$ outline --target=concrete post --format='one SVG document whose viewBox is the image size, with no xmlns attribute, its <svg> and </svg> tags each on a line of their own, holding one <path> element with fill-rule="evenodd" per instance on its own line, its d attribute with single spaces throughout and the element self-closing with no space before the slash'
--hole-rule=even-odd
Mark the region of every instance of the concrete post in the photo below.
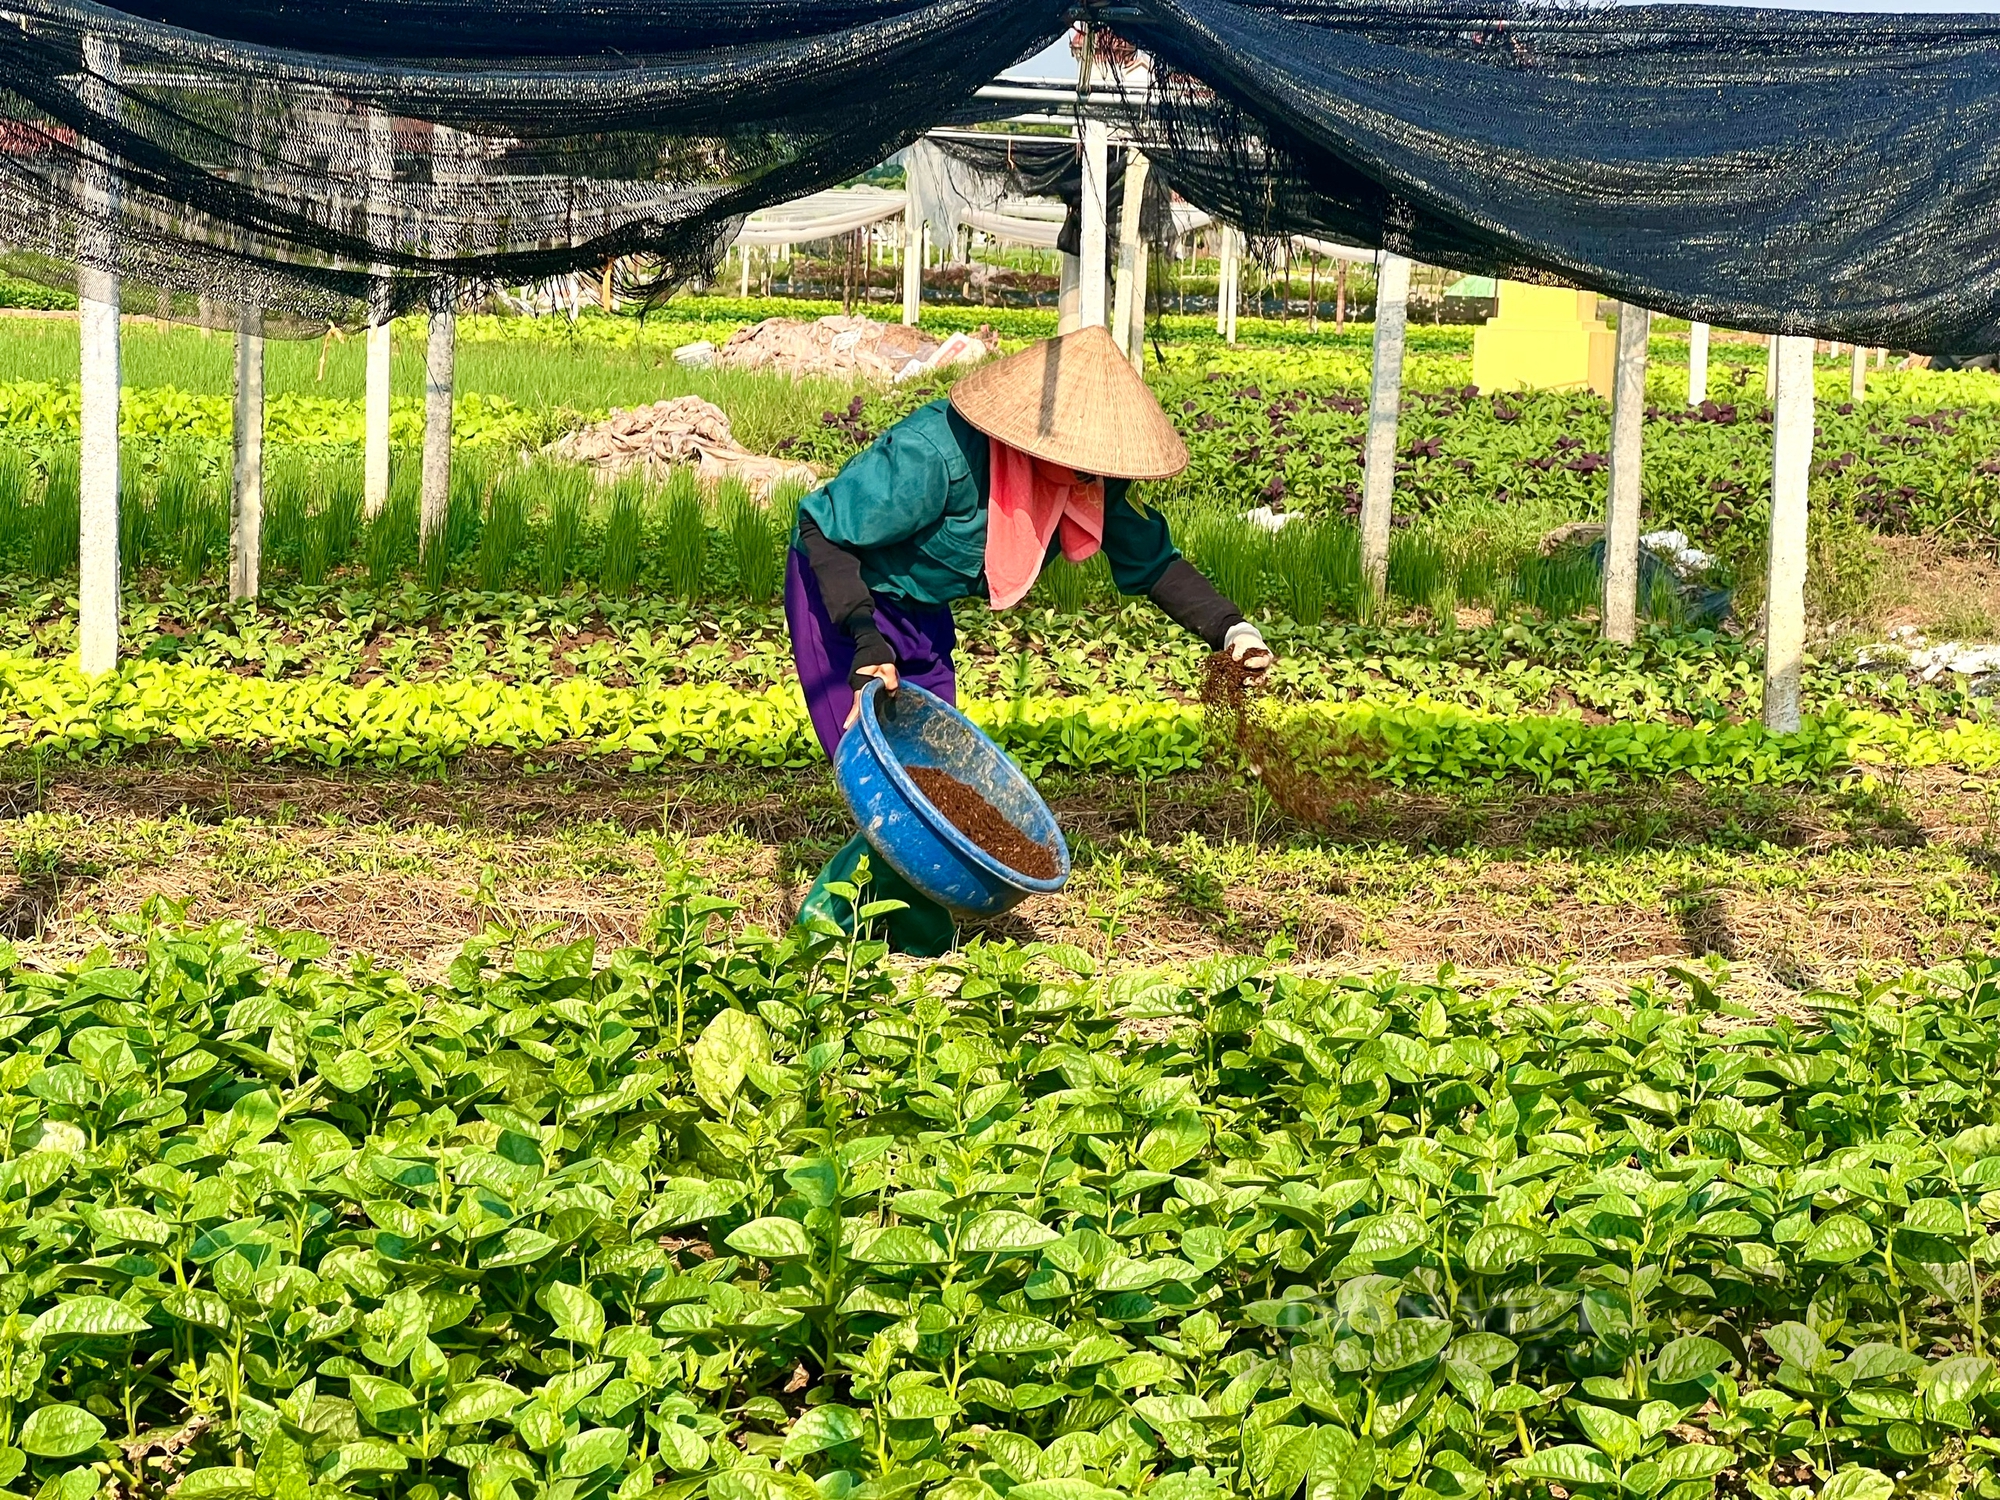
<svg viewBox="0 0 2000 1500">
<path fill-rule="evenodd" d="M 1128 148 L 1120 215 L 1114 306 L 1110 327 L 1119 348 L 1130 356 L 1134 285 L 1140 257 L 1143 252 L 1140 233 L 1141 199 L 1149 165 L 1145 156 L 1135 148 Z"/>
<path fill-rule="evenodd" d="M 1411 262 L 1405 257 L 1385 252 L 1380 259 L 1373 351 L 1373 364 L 1360 523 L 1361 572 L 1372 596 L 1379 601 L 1386 593 L 1400 399 Z"/>
<path fill-rule="evenodd" d="M 1707 398 L 1710 334 L 1710 325 L 1704 322 L 1694 322 L 1690 325 L 1689 357 L 1688 406 L 1695 407 Z"/>
<path fill-rule="evenodd" d="M 1866 401 L 1866 352 L 1862 345 L 1855 344 L 1851 350 L 1850 400 L 1853 405 L 1860 406 Z"/>
<path fill-rule="evenodd" d="M 920 323 L 925 239 L 928 225 L 922 217 L 906 209 L 904 224 L 905 245 L 902 260 L 903 286 L 902 323 L 915 327 Z"/>
<path fill-rule="evenodd" d="M 1646 398 L 1645 381 L 1651 312 L 1628 304 L 1621 304 L 1616 348 L 1601 621 L 1602 634 L 1608 641 L 1631 644 L 1637 636 L 1643 416 Z"/>
<path fill-rule="evenodd" d="M 256 599 L 260 584 L 264 418 L 265 412 L 264 321 L 261 309 L 244 305 L 238 312 L 233 423 L 234 459 L 230 529 L 229 587 L 232 600 Z"/>
<path fill-rule="evenodd" d="M 432 310 L 429 321 L 426 364 L 425 419 L 422 460 L 420 534 L 424 550 L 441 541 L 449 504 L 455 351 L 455 309 L 446 301 Z"/>
<path fill-rule="evenodd" d="M 1804 591 L 1807 567 L 1808 525 L 1808 483 L 1814 436 L 1813 342 L 1803 337 L 1787 336 L 1774 339 L 1773 362 L 1778 374 L 1774 416 L 1773 486 L 1767 572 L 1766 649 L 1763 722 L 1773 732 L 1790 733 L 1800 729 L 1800 679 L 1805 630 Z"/>
<path fill-rule="evenodd" d="M 1109 150 L 1108 127 L 1103 121 L 1092 119 L 1084 122 L 1082 177 L 1082 218 L 1080 252 L 1080 319 L 1084 325 L 1107 326 L 1108 317 L 1106 281 Z"/>
<path fill-rule="evenodd" d="M 85 213 L 79 233 L 78 270 L 80 353 L 80 495 L 78 664 L 83 673 L 94 676 L 113 670 L 117 665 L 119 626 L 119 517 L 120 293 L 115 222 L 119 205 L 118 185 L 110 162 L 93 147 L 81 186 Z M 113 114 L 121 61 L 118 44 L 87 33 L 83 40 L 84 103 L 100 116 Z"/>
</svg>

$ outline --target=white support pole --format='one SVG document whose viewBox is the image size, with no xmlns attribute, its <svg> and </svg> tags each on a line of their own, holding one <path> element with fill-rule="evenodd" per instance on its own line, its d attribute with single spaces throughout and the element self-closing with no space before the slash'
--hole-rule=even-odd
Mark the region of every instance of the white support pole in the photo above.
<svg viewBox="0 0 2000 1500">
<path fill-rule="evenodd" d="M 1059 255 L 1058 322 L 1057 336 L 1065 336 L 1083 326 L 1081 314 L 1081 260 L 1079 256 L 1064 252 Z"/>
<path fill-rule="evenodd" d="M 1806 337 L 1786 336 L 1774 339 L 1773 362 L 1777 369 L 1774 419 L 1773 480 L 1765 614 L 1766 652 L 1763 719 L 1766 728 L 1779 733 L 1796 732 L 1800 726 L 1800 676 L 1805 633 L 1804 589 L 1806 580 L 1808 537 L 1808 481 L 1814 441 L 1813 342 Z"/>
<path fill-rule="evenodd" d="M 1134 297 L 1128 349 L 1135 373 L 1144 375 L 1149 267 L 1149 255 L 1147 247 L 1141 242 L 1136 255 L 1134 273 Z"/>
<path fill-rule="evenodd" d="M 1778 387 L 1778 347 L 1777 336 L 1767 336 L 1767 357 L 1765 369 L 1764 393 L 1767 400 L 1775 401 Z"/>
<path fill-rule="evenodd" d="M 1082 217 L 1080 255 L 1080 318 L 1083 325 L 1106 326 L 1108 309 L 1106 280 L 1109 150 L 1109 128 L 1102 120 L 1090 119 L 1084 121 L 1082 175 Z"/>
<path fill-rule="evenodd" d="M 1360 521 L 1360 558 L 1363 577 L 1373 598 L 1380 600 L 1386 593 L 1400 399 L 1411 262 L 1405 257 L 1385 252 L 1380 258 L 1373 351 L 1373 364 Z"/>
<path fill-rule="evenodd" d="M 1233 345 L 1236 340 L 1236 320 L 1244 308 L 1244 235 L 1241 230 L 1230 230 L 1230 330 L 1227 337 Z"/>
<path fill-rule="evenodd" d="M 1221 333 L 1229 344 L 1237 343 L 1241 273 L 1244 245 L 1244 239 L 1240 232 L 1232 226 L 1224 226 L 1225 241 L 1226 291 L 1219 304 L 1222 321 Z"/>
<path fill-rule="evenodd" d="M 392 326 L 386 319 L 369 325 L 366 338 L 366 377 L 364 411 L 364 506 L 367 517 L 374 518 L 387 503 L 390 474 L 390 434 Z"/>
<path fill-rule="evenodd" d="M 260 578 L 265 398 L 264 321 L 261 309 L 244 305 L 238 310 L 233 428 L 234 456 L 231 514 L 229 575 L 230 597 L 234 600 L 254 600 L 259 593 Z"/>
<path fill-rule="evenodd" d="M 254 600 L 259 592 L 263 486 L 264 384 L 264 321 L 262 307 L 240 301 L 236 307 L 234 400 L 232 422 L 233 450 L 228 567 L 231 600 Z M 254 124 L 247 141 L 238 148 L 238 168 L 242 185 L 255 186 L 257 164 Z M 245 119 L 256 120 L 258 112 L 258 85 L 248 82 L 240 87 Z"/>
<path fill-rule="evenodd" d="M 1851 357 L 1852 361 L 1850 376 L 1850 402 L 1857 407 L 1863 404 L 1866 398 L 1866 350 L 1858 343 L 1852 346 Z"/>
<path fill-rule="evenodd" d="M 1696 321 L 1690 324 L 1689 352 L 1688 406 L 1699 406 L 1707 397 L 1710 336 L 1710 324 Z"/>
<path fill-rule="evenodd" d="M 385 308 L 377 312 L 367 329 L 365 366 L 363 495 L 365 515 L 373 519 L 387 502 L 390 471 L 390 415 L 392 332 L 388 314 Z M 390 117 L 380 109 L 371 107 L 367 119 L 367 158 L 371 183 L 390 184 L 394 176 L 394 141 Z M 390 227 L 390 217 L 377 198 L 370 206 L 377 234 L 385 237 Z"/>
<path fill-rule="evenodd" d="M 1142 248 L 1140 233 L 1141 201 L 1149 164 L 1145 156 L 1135 148 L 1128 147 L 1120 214 L 1114 308 L 1110 327 L 1118 347 L 1130 357 L 1132 353 L 1131 333 L 1134 290 Z"/>
<path fill-rule="evenodd" d="M 117 667 L 119 627 L 119 512 L 120 298 L 115 221 L 118 209 L 118 185 L 110 163 L 93 148 L 82 186 L 85 214 L 79 238 L 78 273 L 80 352 L 80 501 L 78 665 L 86 675 L 97 676 Z M 83 42 L 86 105 L 101 115 L 112 114 L 121 61 L 118 44 L 87 33 Z"/>
<path fill-rule="evenodd" d="M 903 295 L 902 322 L 914 327 L 920 323 L 921 316 L 924 258 L 924 245 L 928 223 L 920 216 L 906 209 L 904 221 L 904 251 L 902 259 Z"/>
<path fill-rule="evenodd" d="M 1616 348 L 1601 620 L 1603 638 L 1621 644 L 1633 644 L 1637 635 L 1641 493 L 1642 429 L 1646 398 L 1645 381 L 1651 312 L 1627 303 L 1620 306 Z"/>
<path fill-rule="evenodd" d="M 750 293 L 750 264 L 751 250 L 748 242 L 738 244 L 741 258 L 740 297 L 747 299 Z"/>
<path fill-rule="evenodd" d="M 1220 225 L 1217 249 L 1217 317 L 1216 326 L 1218 336 L 1226 338 L 1230 331 L 1227 311 L 1229 294 L 1229 263 L 1234 233 L 1228 225 Z"/>
<path fill-rule="evenodd" d="M 455 310 L 448 304 L 433 309 L 430 315 L 426 358 L 425 421 L 422 458 L 420 536 L 424 550 L 441 541 L 449 503 L 455 354 Z"/>
</svg>

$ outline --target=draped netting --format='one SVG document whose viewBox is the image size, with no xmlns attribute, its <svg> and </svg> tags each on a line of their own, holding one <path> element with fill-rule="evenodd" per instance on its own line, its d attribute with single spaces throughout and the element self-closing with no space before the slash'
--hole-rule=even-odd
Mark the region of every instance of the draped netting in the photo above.
<svg viewBox="0 0 2000 1500">
<path fill-rule="evenodd" d="M 1360 4 L 1329 0 L 1145 0 L 1119 29 L 1166 61 L 1148 128 L 1181 193 L 1253 235 L 1303 232 L 1378 247 L 1464 271 L 1573 283 L 1659 311 L 1758 332 L 1805 334 L 1926 351 L 2000 349 L 2000 161 L 1987 147 L 2000 120 L 2000 17 L 1869 15 L 1697 5 L 1610 6 L 1478 5 L 1453 0 Z"/>
<path fill-rule="evenodd" d="M 119 10 L 68 0 L 13 0 L 0 34 L 0 236 L 19 269 L 59 279 L 81 261 L 161 289 L 161 311 L 181 317 L 202 297 L 329 319 L 411 308 L 626 258 L 659 293 L 710 267 L 745 214 L 851 178 L 941 123 L 1003 112 L 974 98 L 979 86 L 1059 33 L 1072 7 L 1046 0 L 139 0 Z M 2000 21 L 1984 17 L 1408 0 L 1126 0 L 1097 18 L 1162 65 L 1122 119 L 1181 194 L 1257 236 L 1298 232 L 1391 249 L 1456 269 L 1565 280 L 1651 307 L 1728 325 L 1949 353 L 2000 348 L 2000 218 L 1991 141 L 2000 122 Z"/>
<path fill-rule="evenodd" d="M 955 133 L 930 135 L 903 154 L 913 212 L 920 214 L 938 239 L 949 244 L 963 226 L 1075 253 L 1080 241 L 1084 164 L 1075 140 L 1037 135 Z M 1144 241 L 1157 249 L 1172 244 L 1177 235 L 1170 189 L 1162 173 L 1151 173 L 1145 178 L 1139 230 Z M 1109 150 L 1106 183 L 1107 221 L 1117 224 L 1123 209 L 1128 151 L 1122 144 Z M 1045 200 L 1053 212 L 1045 234 L 1033 233 L 1029 226 L 1010 221 L 1003 207 L 1009 200 Z M 1128 127 L 1135 111 L 1117 111 Z"/>
<path fill-rule="evenodd" d="M 0 243 L 16 252 L 13 269 L 60 280 L 77 260 L 162 291 L 161 311 L 187 316 L 206 299 L 337 321 L 408 310 L 637 256 L 647 285 L 664 291 L 713 266 L 746 214 L 867 171 L 944 116 L 965 116 L 975 89 L 1061 29 L 1056 5 L 943 0 L 928 4 L 586 3 L 303 6 L 155 5 L 144 14 L 58 0 L 35 0 L 0 32 Z"/>
</svg>

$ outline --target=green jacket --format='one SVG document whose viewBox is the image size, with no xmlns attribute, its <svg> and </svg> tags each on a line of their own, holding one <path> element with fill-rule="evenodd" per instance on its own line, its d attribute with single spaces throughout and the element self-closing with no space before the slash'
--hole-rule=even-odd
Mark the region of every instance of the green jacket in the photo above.
<svg viewBox="0 0 2000 1500">
<path fill-rule="evenodd" d="M 805 497 L 800 508 L 832 543 L 856 555 L 868 588 L 919 608 L 943 606 L 961 598 L 988 594 L 983 572 L 989 492 L 989 440 L 941 399 L 917 409 L 852 458 L 834 478 Z M 1146 595 L 1177 556 L 1163 515 L 1127 504 L 1128 480 L 1107 479 L 1104 549 L 1117 588 L 1124 594 Z"/>
</svg>

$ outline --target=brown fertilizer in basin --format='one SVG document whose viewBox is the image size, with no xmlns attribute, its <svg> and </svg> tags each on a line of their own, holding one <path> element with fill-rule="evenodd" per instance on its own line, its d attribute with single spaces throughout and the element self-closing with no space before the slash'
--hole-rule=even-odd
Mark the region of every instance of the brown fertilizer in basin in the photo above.
<svg viewBox="0 0 2000 1500">
<path fill-rule="evenodd" d="M 937 768 L 912 766 L 904 768 L 927 800 L 968 839 L 1009 869 L 1037 880 L 1054 879 L 1060 872 L 1053 850 L 1031 839 L 1011 823 L 975 789 Z"/>
</svg>

